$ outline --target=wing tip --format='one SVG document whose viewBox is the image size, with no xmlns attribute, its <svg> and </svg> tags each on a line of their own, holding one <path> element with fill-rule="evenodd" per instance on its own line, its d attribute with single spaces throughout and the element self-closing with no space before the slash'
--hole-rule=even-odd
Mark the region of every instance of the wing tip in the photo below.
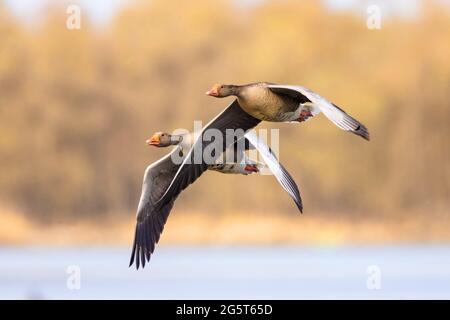
<svg viewBox="0 0 450 320">
<path fill-rule="evenodd" d="M 134 265 L 134 253 L 132 253 L 130 258 L 129 267 L 128 265 L 129 268 L 132 267 L 133 263 Z"/>
<path fill-rule="evenodd" d="M 360 123 L 359 123 L 358 127 L 355 129 L 351 131 L 353 133 L 359 136 L 368 141 L 370 141 L 370 134 L 367 128 L 367 127 Z"/>
<path fill-rule="evenodd" d="M 133 245 L 131 254 L 129 264 L 129 269 L 134 264 L 136 249 L 136 244 L 137 232 L 137 228 L 136 226 L 134 241 L 133 240 Z"/>
<path fill-rule="evenodd" d="M 136 224 L 135 234 L 129 265 L 130 268 L 134 263 L 137 271 L 142 265 L 142 270 L 149 264 L 156 245 L 159 240 L 168 216 L 173 205 L 173 201 L 156 211 L 151 211 L 150 214 L 145 216 L 143 220 L 138 220 Z M 155 213 L 159 213 L 156 217 Z"/>
<path fill-rule="evenodd" d="M 136 226 L 133 247 L 130 258 L 129 267 L 129 268 L 133 266 L 134 263 L 137 271 L 139 269 L 142 263 L 142 268 L 144 268 L 146 263 L 145 255 L 146 253 L 145 246 L 143 246 L 143 236 L 146 231 L 141 229 L 139 222 L 138 222 Z"/>
<path fill-rule="evenodd" d="M 302 215 L 303 213 L 303 209 L 304 211 L 302 203 L 298 203 L 296 202 L 297 207 L 299 210 Z"/>
</svg>

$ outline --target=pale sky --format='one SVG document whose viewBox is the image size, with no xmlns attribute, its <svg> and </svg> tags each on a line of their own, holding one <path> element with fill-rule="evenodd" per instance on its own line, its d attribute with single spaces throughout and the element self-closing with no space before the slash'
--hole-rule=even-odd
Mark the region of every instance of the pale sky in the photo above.
<svg viewBox="0 0 450 320">
<path fill-rule="evenodd" d="M 371 5 L 379 5 L 383 14 L 390 15 L 397 15 L 405 17 L 412 17 L 420 11 L 421 0 L 322 0 L 331 10 L 350 10 L 365 16 L 367 7 Z M 105 24 L 123 7 L 133 0 L 74 0 L 66 2 L 79 5 L 87 14 L 92 21 L 99 24 Z M 40 10 L 53 1 L 60 3 L 60 0 L 3 0 L 5 4 L 9 7 L 13 14 L 23 19 L 28 19 L 39 14 Z M 265 0 L 243 0 L 249 5 L 253 5 Z M 448 4 L 450 10 L 450 0 L 437 0 L 439 1 Z M 242 0 L 238 2 L 242 4 Z"/>
</svg>

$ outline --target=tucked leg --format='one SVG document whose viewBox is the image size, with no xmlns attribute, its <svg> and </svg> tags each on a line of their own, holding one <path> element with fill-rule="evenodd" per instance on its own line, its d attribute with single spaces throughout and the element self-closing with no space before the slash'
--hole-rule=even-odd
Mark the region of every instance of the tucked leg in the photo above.
<svg viewBox="0 0 450 320">
<path fill-rule="evenodd" d="M 247 164 L 244 169 L 246 170 L 244 171 L 251 173 L 255 172 L 259 172 L 259 170 L 256 164 Z"/>
<path fill-rule="evenodd" d="M 298 120 L 300 122 L 306 121 L 308 119 L 314 115 L 310 112 L 312 111 L 306 110 L 302 110 L 300 113 Z"/>
</svg>

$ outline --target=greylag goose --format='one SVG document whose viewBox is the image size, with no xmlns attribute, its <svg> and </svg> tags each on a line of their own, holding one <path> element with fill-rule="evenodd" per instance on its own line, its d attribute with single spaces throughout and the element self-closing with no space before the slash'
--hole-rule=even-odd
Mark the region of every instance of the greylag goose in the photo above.
<svg viewBox="0 0 450 320">
<path fill-rule="evenodd" d="M 149 261 L 162 232 L 166 221 L 175 201 L 176 196 L 169 202 L 161 207 L 158 201 L 169 186 L 180 168 L 179 164 L 174 163 L 174 156 L 186 157 L 191 151 L 194 139 L 192 134 L 178 135 L 171 135 L 167 133 L 158 132 L 147 140 L 147 144 L 159 147 L 177 146 L 170 153 L 146 168 L 143 181 L 142 191 L 137 211 L 137 220 L 134 243 L 130 260 L 130 267 L 136 260 L 136 268 L 145 267 L 145 262 Z M 294 201 L 300 211 L 302 211 L 302 202 L 298 188 L 294 180 L 278 160 L 267 145 L 263 142 L 252 132 L 247 132 L 245 136 L 245 150 L 255 149 L 259 152 L 267 167 L 274 175 L 278 181 Z M 230 163 L 218 162 L 207 166 L 207 170 L 217 171 L 222 173 L 247 174 L 257 173 L 263 164 L 253 162 L 242 153 L 243 162 Z M 229 146 L 224 154 L 229 150 L 235 151 L 233 146 Z"/>
<path fill-rule="evenodd" d="M 208 170 L 218 171 L 219 173 L 240 174 L 246 175 L 258 172 L 262 168 L 267 166 L 263 163 L 254 161 L 250 159 L 244 151 L 244 150 L 255 149 L 255 147 L 250 143 L 248 139 L 245 139 L 245 144 L 243 149 L 238 149 L 235 143 L 234 148 L 230 147 L 223 153 L 222 157 L 217 159 L 214 163 L 208 166 Z M 195 140 L 195 136 L 193 133 L 179 134 L 171 134 L 164 132 L 158 132 L 145 142 L 149 145 L 159 147 L 177 146 L 180 147 L 178 157 L 182 158 L 188 153 Z M 173 159 L 175 164 L 177 159 Z M 227 161 L 227 159 L 232 159 L 232 161 Z M 247 135 L 251 135 L 250 131 Z"/>
<path fill-rule="evenodd" d="M 316 93 L 302 86 L 280 85 L 264 82 L 243 85 L 214 85 L 206 94 L 214 97 L 221 98 L 231 96 L 236 96 L 239 104 L 243 110 L 252 116 L 260 120 L 276 122 L 291 122 L 296 121 L 301 122 L 305 121 L 321 112 L 338 127 L 346 131 L 349 131 L 367 140 L 370 139 L 368 130 L 364 125 L 349 115 L 343 110 Z"/>
</svg>

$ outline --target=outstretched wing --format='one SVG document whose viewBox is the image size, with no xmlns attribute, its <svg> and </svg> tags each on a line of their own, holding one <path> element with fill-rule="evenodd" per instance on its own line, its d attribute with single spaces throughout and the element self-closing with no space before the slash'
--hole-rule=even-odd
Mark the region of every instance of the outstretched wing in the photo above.
<svg viewBox="0 0 450 320">
<path fill-rule="evenodd" d="M 294 201 L 301 213 L 303 210 L 302 201 L 298 187 L 291 175 L 289 173 L 278 160 L 269 147 L 260 139 L 256 135 L 252 130 L 246 133 L 245 137 L 256 149 L 262 157 L 264 161 L 284 189 L 290 196 Z"/>
<path fill-rule="evenodd" d="M 157 201 L 166 190 L 176 173 L 179 166 L 173 163 L 171 156 L 174 152 L 179 152 L 179 148 L 175 148 L 172 152 L 151 165 L 145 170 L 141 195 L 137 211 L 137 218 L 134 241 L 130 261 L 130 267 L 136 261 L 136 268 L 139 269 L 140 265 L 145 266 L 146 261 L 149 261 L 162 232 L 175 200 L 174 198 L 163 206 L 156 205 Z"/>
<path fill-rule="evenodd" d="M 200 162 L 196 163 L 194 150 L 203 151 L 206 147 L 217 150 L 224 150 L 236 140 L 230 140 L 231 144 L 225 139 L 211 142 L 203 139 L 206 129 L 217 129 L 224 136 L 227 129 L 235 130 L 240 129 L 244 132 L 258 124 L 260 120 L 253 118 L 240 108 L 236 100 L 207 125 L 202 131 L 194 144 L 189 151 L 181 164 L 175 164 L 172 160 L 171 156 L 173 152 L 179 152 L 178 148 L 157 162 L 148 167 L 145 173 L 143 187 L 138 209 L 135 236 L 130 262 L 130 267 L 135 261 L 137 268 L 149 261 L 172 208 L 177 197 L 188 185 L 192 183 L 208 168 L 208 164 L 200 156 Z M 212 157 L 211 161 L 215 161 L 222 154 L 219 152 Z"/>
<path fill-rule="evenodd" d="M 310 101 L 331 121 L 342 130 L 349 131 L 367 140 L 370 140 L 370 136 L 367 128 L 360 122 L 349 115 L 343 110 L 334 104 L 330 102 L 316 93 L 302 86 L 278 85 L 268 85 L 268 88 L 274 92 L 280 94 L 285 94 L 296 97 L 301 101 Z"/>
<path fill-rule="evenodd" d="M 183 190 L 197 179 L 207 170 L 209 164 L 214 163 L 222 153 L 236 140 L 226 139 L 225 136 L 228 130 L 235 130 L 242 129 L 242 135 L 248 130 L 256 126 L 261 121 L 246 113 L 240 106 L 236 99 L 228 107 L 209 123 L 204 127 L 198 138 L 182 163 L 172 181 L 166 191 L 158 202 L 159 205 L 163 206 L 169 202 Z M 223 139 L 208 141 L 205 138 L 205 133 L 210 129 L 219 130 L 222 135 Z M 205 160 L 202 153 L 205 148 L 209 150 L 218 150 L 222 151 L 211 155 L 208 164 Z"/>
</svg>

